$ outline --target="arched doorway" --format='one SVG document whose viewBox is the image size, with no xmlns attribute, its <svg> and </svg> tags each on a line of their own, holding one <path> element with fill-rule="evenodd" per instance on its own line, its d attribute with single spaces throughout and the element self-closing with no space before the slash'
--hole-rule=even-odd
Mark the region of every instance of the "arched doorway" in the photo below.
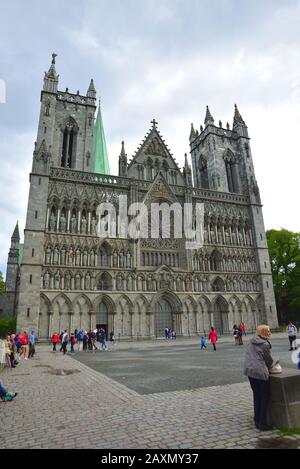
<svg viewBox="0 0 300 469">
<path fill-rule="evenodd" d="M 229 333 L 228 312 L 228 306 L 226 302 L 223 298 L 220 297 L 215 301 L 214 308 L 213 316 L 214 320 L 214 326 L 215 328 L 220 334 Z"/>
<path fill-rule="evenodd" d="M 98 306 L 96 313 L 96 328 L 99 329 L 101 328 L 105 330 L 105 331 L 107 335 L 108 329 L 108 310 L 106 304 L 102 301 Z"/>
<path fill-rule="evenodd" d="M 155 308 L 155 333 L 156 337 L 163 337 L 164 335 L 164 331 L 166 327 L 173 329 L 173 321 L 172 308 L 170 304 L 166 299 L 162 298 L 156 303 Z"/>
</svg>

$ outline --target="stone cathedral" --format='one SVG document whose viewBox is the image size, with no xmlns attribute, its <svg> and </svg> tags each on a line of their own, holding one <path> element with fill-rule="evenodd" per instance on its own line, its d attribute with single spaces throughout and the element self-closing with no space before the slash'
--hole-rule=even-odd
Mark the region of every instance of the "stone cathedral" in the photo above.
<svg viewBox="0 0 300 469">
<path fill-rule="evenodd" d="M 204 125 L 197 129 L 192 125 L 189 139 L 192 167 L 186 155 L 183 169 L 179 168 L 160 132 L 156 121 L 152 120 L 150 129 L 131 160 L 127 159 L 124 142 L 121 147 L 118 176 L 97 172 L 99 153 L 93 149 L 104 142 L 95 142 L 96 91 L 92 79 L 85 95 L 58 90 L 59 77 L 53 53 L 52 64 L 44 77 L 39 124 L 33 157 L 23 251 L 20 268 L 16 268 L 19 238 L 18 229 L 14 231 L 8 265 L 9 287 L 16 297 L 10 301 L 11 314 L 17 314 L 17 330 L 35 330 L 40 339 L 65 329 L 91 330 L 100 325 L 120 338 L 144 338 L 161 337 L 166 326 L 173 329 L 180 335 L 206 334 L 212 324 L 222 334 L 229 333 L 235 323 L 245 322 L 249 331 L 259 323 L 268 323 L 272 329 L 278 327 L 270 264 L 259 190 L 255 176 L 247 127 L 237 107 L 234 112 L 233 126 L 217 124 L 207 106 Z M 170 238 L 150 239 L 111 238 L 101 239 L 96 235 L 97 207 L 103 201 L 118 205 L 119 195 L 127 195 L 128 204 L 133 202 L 204 203 L 204 246 L 198 250 L 185 249 L 184 239 Z"/>
</svg>

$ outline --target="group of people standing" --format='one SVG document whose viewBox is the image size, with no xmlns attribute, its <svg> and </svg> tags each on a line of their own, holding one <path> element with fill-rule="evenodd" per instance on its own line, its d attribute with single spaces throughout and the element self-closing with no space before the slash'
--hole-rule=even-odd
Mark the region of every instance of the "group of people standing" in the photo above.
<svg viewBox="0 0 300 469">
<path fill-rule="evenodd" d="M 238 325 L 235 324 L 233 327 L 233 336 L 235 340 L 235 345 L 243 345 L 243 336 L 246 336 L 246 326 L 244 322 L 242 322 Z"/>
<path fill-rule="evenodd" d="M 164 331 L 164 335 L 166 340 L 175 339 L 176 339 L 176 332 L 173 330 L 167 327 L 166 327 Z"/>
<path fill-rule="evenodd" d="M 22 356 L 26 360 L 34 357 L 35 353 L 35 340 L 36 342 L 34 331 L 29 334 L 25 331 L 23 333 L 11 334 L 7 335 L 4 341 L 4 349 L 6 364 L 11 368 L 15 368 Z"/>
<path fill-rule="evenodd" d="M 22 358 L 26 360 L 34 358 L 35 352 L 35 341 L 36 341 L 34 332 L 32 330 L 29 334 L 25 331 L 22 333 L 12 334 L 8 334 L 5 339 L 1 343 L 2 353 L 0 361 L 2 365 L 9 367 L 10 369 L 14 369 L 20 362 Z M 5 402 L 10 402 L 17 396 L 17 392 L 10 392 L 0 383 L 0 399 Z"/>
<path fill-rule="evenodd" d="M 70 344 L 70 352 L 75 354 L 75 345 L 77 345 L 77 351 L 94 350 L 101 350 L 108 351 L 107 338 L 106 332 L 103 328 L 99 328 L 92 331 L 90 330 L 89 332 L 77 329 L 69 335 L 67 330 L 63 331 L 59 334 L 58 333 L 54 333 L 51 338 L 52 346 L 52 351 L 55 352 L 57 351 L 57 346 L 60 342 L 60 351 L 66 354 L 68 344 Z M 113 330 L 109 336 L 109 341 L 113 346 L 115 343 L 115 336 Z"/>
</svg>

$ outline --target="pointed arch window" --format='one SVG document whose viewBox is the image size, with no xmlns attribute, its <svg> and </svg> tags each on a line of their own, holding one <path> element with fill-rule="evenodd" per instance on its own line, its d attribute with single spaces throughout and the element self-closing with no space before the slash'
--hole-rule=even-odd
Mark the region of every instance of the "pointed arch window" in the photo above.
<svg viewBox="0 0 300 469">
<path fill-rule="evenodd" d="M 112 280 L 109 274 L 108 273 L 104 273 L 99 277 L 98 284 L 98 290 L 103 291 L 111 291 L 112 289 Z"/>
<path fill-rule="evenodd" d="M 238 193 L 238 182 L 237 169 L 236 160 L 234 155 L 231 151 L 231 150 L 227 149 L 224 155 L 224 159 L 226 170 L 228 189 L 229 192 Z"/>
<path fill-rule="evenodd" d="M 208 173 L 207 168 L 207 160 L 202 156 L 200 156 L 199 163 L 199 184 L 201 188 L 209 189 Z"/>
<path fill-rule="evenodd" d="M 75 168 L 76 153 L 78 129 L 78 126 L 74 119 L 70 117 L 67 121 L 62 128 L 63 136 L 61 156 L 61 166 L 67 168 Z"/>
</svg>

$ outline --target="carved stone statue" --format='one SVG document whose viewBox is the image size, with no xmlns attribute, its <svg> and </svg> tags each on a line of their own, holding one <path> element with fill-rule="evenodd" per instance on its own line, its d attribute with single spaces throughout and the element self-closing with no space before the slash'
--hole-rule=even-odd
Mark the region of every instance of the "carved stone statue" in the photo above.
<svg viewBox="0 0 300 469">
<path fill-rule="evenodd" d="M 61 232 L 65 232 L 66 230 L 67 223 L 66 218 L 63 213 L 60 217 L 60 230 Z"/>
<path fill-rule="evenodd" d="M 83 253 L 83 266 L 87 266 L 88 264 L 88 254 L 86 248 Z"/>
<path fill-rule="evenodd" d="M 80 290 L 81 288 L 81 278 L 78 272 L 75 277 L 75 288 L 76 290 Z"/>
<path fill-rule="evenodd" d="M 90 274 L 87 274 L 85 280 L 85 286 L 86 290 L 90 290 L 91 288 L 91 279 Z"/>
<path fill-rule="evenodd" d="M 75 253 L 72 247 L 71 246 L 69 253 L 69 261 L 70 265 L 74 265 Z"/>
<path fill-rule="evenodd" d="M 90 264 L 91 266 L 95 266 L 95 254 L 93 250 L 92 249 L 90 256 Z"/>
<path fill-rule="evenodd" d="M 83 217 L 81 221 L 81 232 L 84 234 L 86 234 L 87 230 L 87 221 L 85 217 Z"/>
<path fill-rule="evenodd" d="M 49 223 L 50 229 L 51 231 L 55 231 L 56 227 L 56 218 L 54 214 L 52 213 L 50 217 L 50 225 Z"/>
<path fill-rule="evenodd" d="M 113 256 L 113 265 L 114 267 L 118 267 L 118 255 L 116 251 L 114 251 Z"/>
<path fill-rule="evenodd" d="M 64 265 L 66 264 L 66 248 L 64 247 L 62 247 L 61 252 L 61 264 Z"/>
<path fill-rule="evenodd" d="M 60 287 L 60 273 L 58 272 L 56 272 L 54 279 L 55 289 L 59 289 Z"/>
<path fill-rule="evenodd" d="M 127 257 L 126 255 L 127 261 L 127 268 L 130 268 L 131 266 L 131 256 L 130 252 L 127 252 Z"/>
<path fill-rule="evenodd" d="M 44 287 L 45 289 L 49 289 L 50 285 L 50 276 L 48 272 L 46 272 L 44 276 Z"/>
<path fill-rule="evenodd" d="M 97 222 L 95 217 L 93 217 L 91 221 L 91 233 L 92 235 L 96 235 L 96 228 Z"/>
<path fill-rule="evenodd" d="M 79 247 L 76 251 L 76 265 L 79 266 L 80 264 L 80 259 L 81 253 Z"/>
<path fill-rule="evenodd" d="M 52 251 L 50 247 L 48 246 L 46 249 L 46 253 L 45 258 L 46 264 L 50 264 L 51 262 L 51 255 Z"/>
<path fill-rule="evenodd" d="M 67 273 L 65 277 L 65 288 L 66 290 L 70 290 L 71 284 L 71 277 L 69 273 Z"/>
<path fill-rule="evenodd" d="M 57 245 L 54 249 L 53 260 L 53 264 L 56 264 L 56 266 L 59 262 L 59 251 Z"/>
<path fill-rule="evenodd" d="M 72 233 L 74 233 L 78 230 L 76 229 L 77 227 L 77 220 L 75 214 L 72 215 L 71 224 L 71 229 Z"/>
</svg>

